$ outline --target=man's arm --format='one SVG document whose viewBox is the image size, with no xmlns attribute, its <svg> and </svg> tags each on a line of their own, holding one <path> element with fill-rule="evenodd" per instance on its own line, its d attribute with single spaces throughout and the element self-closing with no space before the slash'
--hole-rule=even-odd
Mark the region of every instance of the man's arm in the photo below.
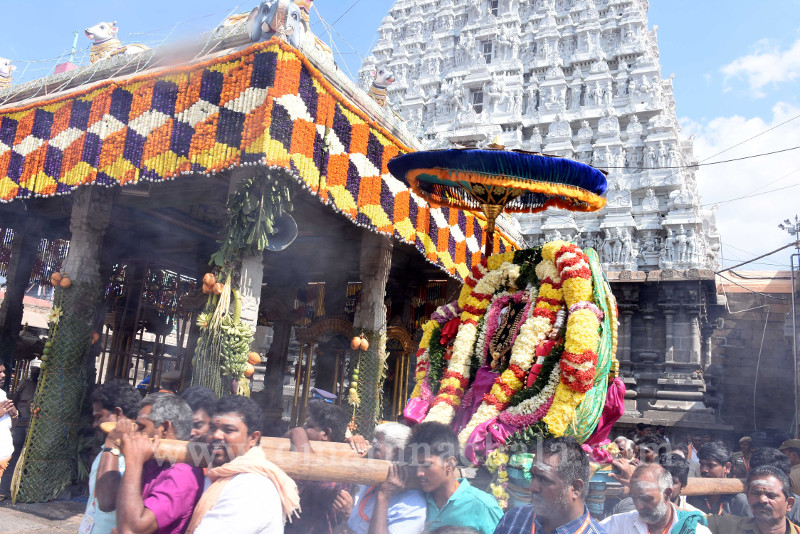
<svg viewBox="0 0 800 534">
<path fill-rule="evenodd" d="M 314 452 L 308 439 L 308 435 L 303 427 L 295 427 L 288 432 L 287 437 L 290 439 L 293 449 L 299 452 L 310 454 Z"/>
<path fill-rule="evenodd" d="M 391 498 L 405 489 L 406 475 L 406 471 L 394 463 L 390 468 L 388 474 L 387 479 L 376 488 L 375 503 L 370 521 L 368 534 L 390 534 L 389 525 L 388 513 Z"/>
<path fill-rule="evenodd" d="M 117 528 L 118 534 L 151 534 L 158 530 L 158 524 L 154 513 L 144 506 L 142 494 L 142 478 L 143 466 L 146 461 L 153 457 L 153 445 L 147 437 L 139 433 L 132 433 L 123 437 L 121 448 L 126 460 L 126 468 L 119 487 L 117 498 Z"/>
<path fill-rule="evenodd" d="M 133 430 L 132 422 L 126 418 L 118 420 L 115 428 L 108 434 L 104 443 L 104 451 L 100 452 L 101 458 L 98 467 L 95 484 L 95 496 L 99 509 L 104 512 L 113 512 L 116 508 L 118 489 L 122 478 L 119 472 L 119 455 L 111 452 L 111 450 L 119 451 L 118 447 L 121 437 Z"/>
</svg>

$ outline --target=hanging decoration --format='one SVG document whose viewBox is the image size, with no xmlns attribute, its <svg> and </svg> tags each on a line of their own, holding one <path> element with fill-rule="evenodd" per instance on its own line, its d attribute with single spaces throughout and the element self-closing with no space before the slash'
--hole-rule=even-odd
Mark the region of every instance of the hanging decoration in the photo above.
<svg viewBox="0 0 800 534">
<path fill-rule="evenodd" d="M 240 277 L 243 259 L 250 256 L 260 256 L 267 247 L 274 232 L 276 218 L 292 209 L 288 185 L 274 172 L 269 174 L 263 173 L 251 178 L 245 178 L 228 199 L 227 206 L 229 218 L 226 228 L 226 235 L 219 250 L 213 254 L 209 263 L 214 267 L 215 273 L 207 273 L 203 278 L 203 292 L 209 295 L 204 311 L 198 315 L 197 322 L 200 332 L 193 361 L 192 384 L 211 388 L 219 395 L 229 393 L 249 396 L 248 373 L 253 364 L 248 361 L 254 334 L 252 327 L 241 320 L 242 299 L 238 284 Z"/>
<path fill-rule="evenodd" d="M 145 180 L 159 182 L 185 175 L 214 175 L 235 167 L 253 166 L 287 170 L 304 189 L 357 225 L 414 246 L 429 261 L 459 279 L 468 275 L 470 267 L 480 261 L 484 220 L 450 207 L 435 208 L 411 193 L 408 187 L 389 173 L 387 165 L 392 156 L 412 150 L 338 91 L 301 52 L 276 38 L 211 60 L 98 83 L 20 106 L 0 109 L 0 201 L 68 194 L 81 185 L 126 186 Z M 500 251 L 514 247 L 513 241 L 501 235 L 497 244 Z"/>
</svg>

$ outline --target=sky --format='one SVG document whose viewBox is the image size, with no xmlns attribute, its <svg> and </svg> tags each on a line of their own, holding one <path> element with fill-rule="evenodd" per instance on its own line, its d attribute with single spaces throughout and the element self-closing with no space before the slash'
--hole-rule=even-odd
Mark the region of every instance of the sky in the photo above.
<svg viewBox="0 0 800 534">
<path fill-rule="evenodd" d="M 657 26 L 663 78 L 673 74 L 678 117 L 684 138 L 694 135 L 697 160 L 706 164 L 800 146 L 800 0 L 772 0 L 765 2 L 734 0 L 651 0 L 648 16 L 650 27 Z M 89 42 L 82 29 L 101 21 L 117 21 L 122 42 L 141 42 L 152 46 L 199 34 L 214 27 L 229 14 L 249 11 L 257 2 L 229 3 L 216 1 L 84 0 L 79 2 L 19 1 L 4 4 L 4 30 L 0 35 L 0 56 L 14 60 L 17 80 L 32 80 L 49 74 L 58 60 L 68 57 L 75 31 L 79 31 L 76 61 L 86 61 Z M 732 266 L 791 242 L 791 237 L 776 225 L 800 212 L 800 150 L 790 150 L 783 153 L 703 167 L 697 173 L 704 205 L 716 205 L 725 266 Z M 390 0 L 317 0 L 316 8 L 323 21 L 312 12 L 313 31 L 328 43 L 332 37 L 337 62 L 344 72 L 354 74 L 376 41 L 377 29 L 394 2 Z M 746 269 L 788 269 L 788 250 L 748 265 Z"/>
</svg>

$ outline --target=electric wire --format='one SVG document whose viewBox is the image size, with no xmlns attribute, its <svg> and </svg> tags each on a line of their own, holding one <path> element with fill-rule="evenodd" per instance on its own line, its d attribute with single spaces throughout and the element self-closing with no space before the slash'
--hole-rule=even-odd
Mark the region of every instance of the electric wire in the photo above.
<svg viewBox="0 0 800 534">
<path fill-rule="evenodd" d="M 747 264 L 752 263 L 757 260 L 771 255 L 791 247 L 797 246 L 800 242 L 796 241 L 790 243 L 779 248 L 746 261 L 724 269 L 715 272 L 715 274 L 720 274 L 724 272 L 732 270 Z"/>
</svg>

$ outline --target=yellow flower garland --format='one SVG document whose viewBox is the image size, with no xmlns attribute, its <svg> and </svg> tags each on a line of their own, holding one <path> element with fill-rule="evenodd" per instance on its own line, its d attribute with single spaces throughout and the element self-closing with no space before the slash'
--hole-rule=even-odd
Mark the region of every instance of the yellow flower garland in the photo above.
<svg viewBox="0 0 800 534">
<path fill-rule="evenodd" d="M 570 352 L 574 354 L 582 354 L 586 351 L 596 351 L 600 341 L 599 326 L 599 320 L 595 313 L 589 309 L 584 308 L 571 313 L 567 322 L 567 333 L 565 343 L 565 352 Z M 557 386 L 553 404 L 543 419 L 550 433 L 557 437 L 564 435 L 567 430 L 574 420 L 576 409 L 586 397 L 586 393 L 578 392 L 572 389 L 561 381 Z M 568 308 L 580 302 L 594 303 L 594 296 L 591 278 L 573 277 L 562 281 L 562 288 Z M 546 253 L 553 258 L 562 248 L 548 247 L 549 243 L 543 249 L 543 258 Z M 574 266 L 560 271 L 573 270 L 579 266 Z M 577 247 L 573 254 L 583 253 Z M 568 245 L 562 242 L 562 246 Z"/>
</svg>

